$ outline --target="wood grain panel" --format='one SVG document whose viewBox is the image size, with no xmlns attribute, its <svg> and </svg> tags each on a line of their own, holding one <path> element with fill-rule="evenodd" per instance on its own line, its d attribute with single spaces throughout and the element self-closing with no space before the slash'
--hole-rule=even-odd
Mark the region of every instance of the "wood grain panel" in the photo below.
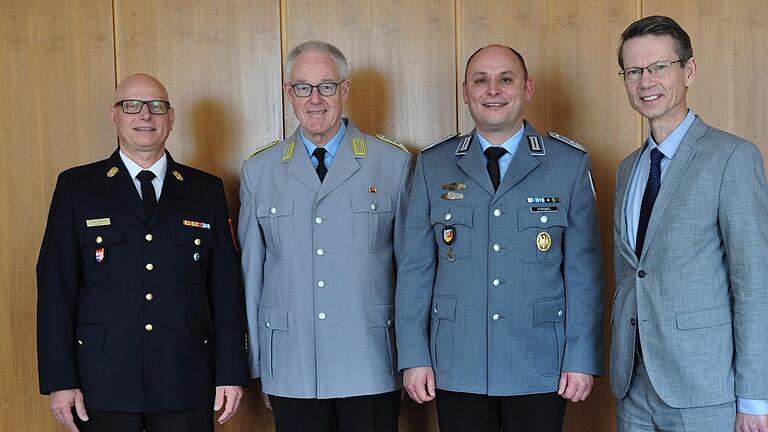
<svg viewBox="0 0 768 432">
<path fill-rule="evenodd" d="M 696 80 L 690 88 L 688 94 L 689 107 L 711 125 L 752 141 L 760 147 L 764 160 L 768 160 L 768 121 L 768 86 L 763 74 L 768 67 L 768 32 L 764 31 L 768 23 L 768 2 L 735 0 L 726 1 L 704 0 L 683 0 L 672 2 L 657 0 L 644 0 L 642 12 L 644 16 L 660 14 L 672 17 L 689 33 L 698 67 Z"/>
<path fill-rule="evenodd" d="M 52 193 L 58 173 L 69 167 L 89 162 L 109 153 L 117 145 L 107 115 L 114 86 L 111 0 L 90 0 L 80 2 L 82 7 L 73 8 L 68 0 L 42 0 L 28 1 L 0 0 L 0 70 L 3 78 L 0 82 L 0 146 L 3 152 L 0 161 L 0 242 L 4 245 L 0 260 L 0 342 L 3 354 L 0 358 L 0 379 L 4 390 L 0 398 L 0 430 L 54 431 L 54 420 L 48 409 L 48 398 L 39 395 L 35 342 L 36 290 L 35 267 Z"/>
<path fill-rule="evenodd" d="M 220 176 L 224 181 L 231 215 L 236 218 L 239 206 L 238 196 L 240 167 L 251 151 L 282 136 L 282 126 L 279 4 L 269 0 L 232 0 L 213 2 L 202 0 L 115 0 L 117 54 L 116 63 L 119 79 L 139 71 L 153 74 L 166 84 L 176 111 L 175 129 L 168 140 L 168 148 L 177 160 Z M 273 429 L 272 417 L 260 402 L 258 384 L 248 387 L 240 412 L 228 423 L 216 429 L 223 431 L 268 431 Z"/>
<path fill-rule="evenodd" d="M 363 0 L 354 2 L 298 0 L 283 0 L 286 27 L 284 29 L 284 59 L 293 47 L 307 40 L 320 39 L 336 45 L 346 55 L 350 67 L 351 95 L 345 107 L 345 113 L 363 130 L 372 134 L 380 132 L 393 137 L 413 149 L 420 148 L 456 130 L 455 73 L 455 59 L 454 4 L 452 0 Z M 297 125 L 290 104 L 285 101 L 286 133 L 290 135 Z"/>
</svg>

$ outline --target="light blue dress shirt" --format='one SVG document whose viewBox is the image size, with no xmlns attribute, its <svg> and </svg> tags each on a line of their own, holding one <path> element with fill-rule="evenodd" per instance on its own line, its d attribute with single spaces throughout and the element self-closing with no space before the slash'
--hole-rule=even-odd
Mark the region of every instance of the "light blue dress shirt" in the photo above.
<svg viewBox="0 0 768 432">
<path fill-rule="evenodd" d="M 515 134 L 500 145 L 507 150 L 506 154 L 499 158 L 500 179 L 503 179 L 506 172 L 518 147 L 524 131 L 525 125 L 524 122 L 520 129 Z M 481 147 L 481 152 L 494 145 L 487 141 L 479 132 L 475 132 Z M 487 156 L 486 161 L 487 163 Z"/>
<path fill-rule="evenodd" d="M 643 195 L 650 171 L 650 153 L 653 148 L 658 148 L 665 156 L 661 162 L 661 184 L 664 185 L 664 178 L 672 159 L 675 155 L 683 138 L 695 119 L 695 115 L 690 109 L 682 123 L 660 143 L 656 143 L 650 133 L 645 147 L 635 167 L 629 187 L 625 212 L 625 216 L 627 228 L 628 243 L 634 250 L 636 246 L 636 238 Z M 737 397 L 737 412 L 753 415 L 768 415 L 768 400 L 762 400 L 746 399 Z"/>
<path fill-rule="evenodd" d="M 150 167 L 146 170 L 152 171 L 155 175 L 155 177 L 151 182 L 154 188 L 157 201 L 159 201 L 165 176 L 167 171 L 167 157 L 165 152 L 162 157 Z M 129 174 L 132 179 L 140 197 L 143 199 L 141 191 L 141 182 L 135 177 L 145 168 L 143 168 L 130 159 L 120 149 L 119 154 Z"/>
<path fill-rule="evenodd" d="M 342 121 L 339 130 L 336 135 L 327 142 L 323 147 L 326 151 L 324 160 L 326 168 L 330 171 L 331 164 L 346 130 L 346 126 L 344 121 Z M 318 163 L 317 158 L 313 154 L 314 150 L 318 147 L 307 138 L 306 138 L 301 129 L 300 132 L 301 139 L 310 157 L 313 167 L 317 169 Z"/>
</svg>

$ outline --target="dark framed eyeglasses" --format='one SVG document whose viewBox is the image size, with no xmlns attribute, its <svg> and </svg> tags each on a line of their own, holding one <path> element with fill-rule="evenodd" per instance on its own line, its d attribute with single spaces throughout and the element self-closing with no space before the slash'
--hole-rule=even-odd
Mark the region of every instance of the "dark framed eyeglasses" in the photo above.
<svg viewBox="0 0 768 432">
<path fill-rule="evenodd" d="M 163 115 L 167 114 L 171 107 L 170 102 L 161 100 L 151 100 L 147 101 L 128 99 L 130 100 L 123 100 L 119 101 L 114 104 L 115 107 L 120 106 L 123 113 L 130 114 L 139 114 L 146 103 L 150 113 L 157 115 Z"/>
<path fill-rule="evenodd" d="M 314 88 L 317 88 L 320 95 L 326 97 L 334 96 L 336 94 L 338 86 L 345 81 L 344 79 L 338 82 L 324 82 L 317 85 L 313 85 L 306 83 L 301 83 L 289 84 L 293 89 L 294 94 L 298 97 L 305 98 L 310 96 Z"/>
<path fill-rule="evenodd" d="M 685 61 L 681 59 L 673 61 L 670 60 L 658 61 L 646 67 L 635 67 L 627 68 L 619 72 L 619 75 L 623 75 L 624 80 L 627 82 L 634 82 L 640 80 L 644 70 L 647 70 L 650 75 L 654 77 L 659 77 L 666 76 L 669 72 L 672 64 L 683 62 Z"/>
</svg>

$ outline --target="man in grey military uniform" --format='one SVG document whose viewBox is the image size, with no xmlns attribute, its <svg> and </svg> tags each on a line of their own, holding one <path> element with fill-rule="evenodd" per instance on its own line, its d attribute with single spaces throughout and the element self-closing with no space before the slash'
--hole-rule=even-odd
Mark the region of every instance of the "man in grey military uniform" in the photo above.
<svg viewBox="0 0 768 432">
<path fill-rule="evenodd" d="M 286 68 L 289 79 L 283 85 L 286 96 L 291 102 L 300 125 L 288 139 L 265 146 L 244 163 L 242 171 L 239 236 L 243 249 L 242 255 L 249 329 L 251 377 L 261 379 L 266 402 L 273 410 L 277 431 L 397 431 L 401 383 L 395 363 L 394 318 L 395 260 L 402 243 L 402 229 L 413 164 L 409 153 L 398 143 L 364 134 L 347 119 L 342 119 L 342 109 L 350 90 L 345 57 L 335 46 L 312 40 L 295 47 L 288 56 Z"/>
<path fill-rule="evenodd" d="M 399 266 L 396 301 L 399 367 L 404 370 L 404 387 L 418 404 L 436 398 L 440 431 L 561 431 L 566 400 L 583 401 L 591 391 L 594 376 L 603 371 L 602 302 L 602 261 L 589 157 L 583 147 L 560 135 L 542 136 L 523 117 L 524 108 L 533 95 L 533 80 L 528 76 L 522 56 L 510 47 L 493 45 L 480 49 L 468 59 L 462 91 L 476 127 L 471 134 L 453 137 L 423 150 L 417 161 L 405 229 L 406 243 Z"/>
</svg>

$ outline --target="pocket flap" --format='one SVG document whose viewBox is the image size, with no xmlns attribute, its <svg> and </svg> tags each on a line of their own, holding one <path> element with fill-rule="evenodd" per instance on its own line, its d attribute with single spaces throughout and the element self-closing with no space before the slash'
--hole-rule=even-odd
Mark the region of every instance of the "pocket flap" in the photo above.
<svg viewBox="0 0 768 432">
<path fill-rule="evenodd" d="M 211 229 L 182 226 L 178 226 L 176 230 L 175 237 L 176 244 L 183 245 L 192 245 L 202 247 L 216 247 L 217 243 L 216 238 Z"/>
<path fill-rule="evenodd" d="M 544 300 L 534 303 L 534 327 L 535 327 L 545 322 L 562 322 L 565 317 L 564 297 L 559 297 L 559 298 Z"/>
<path fill-rule="evenodd" d="M 377 198 L 375 194 L 368 194 L 368 196 L 354 196 L 350 198 L 352 211 L 356 213 L 362 212 L 369 213 L 382 213 L 391 211 L 391 200 L 386 197 L 387 196 L 382 195 L 383 198 Z"/>
<path fill-rule="evenodd" d="M 100 324 L 77 324 L 75 331 L 77 345 L 82 348 L 95 349 L 102 349 L 104 344 L 105 336 L 105 327 Z"/>
<path fill-rule="evenodd" d="M 269 217 L 288 216 L 293 214 L 294 208 L 294 200 L 291 198 L 282 198 L 280 199 L 260 201 L 257 206 L 256 213 L 257 217 Z"/>
<path fill-rule="evenodd" d="M 436 295 L 433 299 L 432 309 L 431 312 L 433 319 L 446 319 L 451 321 L 455 321 L 456 297 L 440 296 Z"/>
<path fill-rule="evenodd" d="M 552 208 L 557 208 L 559 211 L 532 211 L 531 208 L 535 206 L 518 208 L 518 228 L 520 232 L 528 228 L 535 227 L 539 227 L 543 229 L 553 226 L 568 227 L 567 216 L 567 207 L 554 205 L 547 207 Z"/>
<path fill-rule="evenodd" d="M 81 246 L 98 246 L 122 243 L 125 241 L 126 235 L 125 228 L 117 227 L 103 226 L 105 227 L 99 227 L 87 228 L 81 232 L 79 238 Z"/>
<path fill-rule="evenodd" d="M 288 309 L 284 308 L 260 307 L 259 312 L 259 327 L 267 331 L 277 330 L 284 331 L 288 331 Z"/>
<path fill-rule="evenodd" d="M 431 207 L 431 220 L 432 224 L 437 224 L 452 225 L 457 224 L 471 227 L 473 219 L 473 208 L 469 206 L 463 205 L 439 203 L 433 203 Z"/>
<path fill-rule="evenodd" d="M 367 324 L 368 328 L 377 327 L 385 327 L 389 328 L 394 326 L 394 304 L 383 304 L 381 305 L 365 305 Z"/>
<path fill-rule="evenodd" d="M 677 328 L 681 330 L 712 327 L 732 323 L 732 316 L 729 304 L 721 306 L 713 307 L 693 311 L 679 312 L 676 315 Z"/>
</svg>

